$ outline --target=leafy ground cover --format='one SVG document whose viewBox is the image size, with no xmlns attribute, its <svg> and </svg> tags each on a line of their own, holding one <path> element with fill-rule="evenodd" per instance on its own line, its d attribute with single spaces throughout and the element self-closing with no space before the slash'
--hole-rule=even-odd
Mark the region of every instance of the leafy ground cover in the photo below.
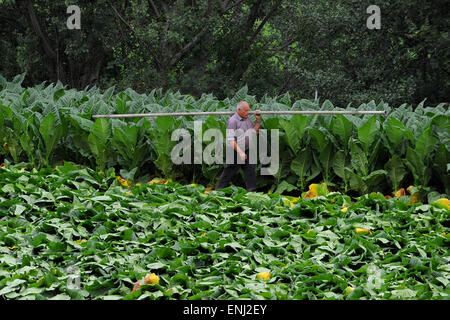
<svg viewBox="0 0 450 320">
<path fill-rule="evenodd" d="M 182 185 L 168 181 L 132 183 L 115 174 L 113 168 L 103 173 L 66 162 L 62 166 L 37 170 L 7 163 L 0 171 L 0 296 L 4 299 L 448 299 L 450 291 L 449 220 L 450 209 L 448 200 L 442 199 L 425 204 L 411 202 L 412 195 L 389 199 L 377 192 L 354 198 L 335 192 L 326 192 L 316 185 L 301 197 L 288 197 L 277 194 L 249 193 L 238 187 L 231 187 L 218 191 L 210 191 L 199 185 Z M 134 285 L 148 275 L 152 282 L 141 282 L 140 288 L 132 292 Z"/>
</svg>

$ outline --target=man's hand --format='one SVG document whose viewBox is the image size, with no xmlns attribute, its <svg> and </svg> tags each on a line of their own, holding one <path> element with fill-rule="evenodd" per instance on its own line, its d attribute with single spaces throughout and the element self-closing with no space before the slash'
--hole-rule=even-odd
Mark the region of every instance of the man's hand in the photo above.
<svg viewBox="0 0 450 320">
<path fill-rule="evenodd" d="M 242 160 L 246 160 L 247 158 L 247 157 L 246 153 L 241 150 L 238 145 L 236 141 L 231 141 L 230 144 L 237 153 L 238 153 Z"/>
<path fill-rule="evenodd" d="M 247 157 L 246 153 L 241 150 L 239 150 L 239 154 L 241 158 L 241 159 L 245 161 L 247 158 Z"/>
<path fill-rule="evenodd" d="M 261 112 L 260 110 L 256 110 L 255 113 L 255 117 L 257 121 L 258 122 L 262 121 L 261 120 L 261 117 L 260 112 Z"/>
<path fill-rule="evenodd" d="M 259 129 L 261 125 L 261 117 L 260 112 L 261 112 L 260 110 L 256 110 L 255 113 L 256 122 L 254 126 L 254 129 L 257 134 L 259 133 Z"/>
</svg>

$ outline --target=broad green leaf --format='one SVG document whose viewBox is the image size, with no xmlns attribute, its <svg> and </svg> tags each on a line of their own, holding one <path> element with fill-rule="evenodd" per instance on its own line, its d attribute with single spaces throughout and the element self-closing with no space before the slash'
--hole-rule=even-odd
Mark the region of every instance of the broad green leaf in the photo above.
<svg viewBox="0 0 450 320">
<path fill-rule="evenodd" d="M 105 300 L 121 300 L 125 297 L 123 297 L 119 295 L 106 295 L 108 296 L 103 296 L 102 299 Z"/>
<path fill-rule="evenodd" d="M 61 97 L 65 95 L 66 90 L 62 88 L 57 90 L 56 90 L 53 95 L 53 98 L 56 103 Z"/>
<path fill-rule="evenodd" d="M 156 122 L 155 120 L 158 130 L 160 130 L 162 132 L 167 132 L 171 129 L 172 129 L 175 123 L 174 119 L 171 117 L 157 117 Z"/>
<path fill-rule="evenodd" d="M 407 138 L 411 141 L 414 141 L 414 138 L 412 134 L 409 130 L 405 129 L 405 127 L 402 122 L 395 118 L 396 117 L 391 116 L 385 123 L 385 131 L 388 138 L 393 144 L 394 145 L 394 149 L 399 145 L 402 140 L 402 139 Z"/>
<path fill-rule="evenodd" d="M 70 296 L 65 294 L 59 294 L 57 295 L 56 295 L 50 298 L 49 300 L 70 300 Z"/>
<path fill-rule="evenodd" d="M 97 164 L 102 171 L 104 170 L 106 163 L 107 148 L 107 144 L 110 138 L 111 132 L 111 127 L 107 119 L 103 118 L 98 118 L 95 122 L 93 127 L 88 137 L 89 146 L 94 155 L 95 155 Z"/>
<path fill-rule="evenodd" d="M 423 132 L 420 136 L 416 143 L 415 148 L 415 150 L 419 156 L 422 160 L 422 161 L 434 151 L 436 143 L 436 139 L 433 136 L 432 129 L 429 125 Z"/>
<path fill-rule="evenodd" d="M 307 116 L 303 115 L 295 114 L 297 115 L 293 115 L 291 119 L 291 124 L 296 128 L 299 139 L 302 139 L 304 135 L 304 133 L 308 124 L 308 120 L 309 118 Z"/>
<path fill-rule="evenodd" d="M 136 150 L 136 146 L 138 138 L 139 129 L 135 125 L 130 127 L 125 127 L 126 132 L 118 127 L 114 127 L 113 130 L 112 143 L 124 160 L 124 164 L 129 170 L 131 167 L 135 167 L 135 165 L 141 158 L 141 154 Z"/>
<path fill-rule="evenodd" d="M 382 190 L 382 186 L 381 185 L 385 178 L 387 172 L 384 170 L 378 170 L 371 172 L 368 176 L 364 177 L 363 176 L 363 180 L 369 190 Z"/>
<path fill-rule="evenodd" d="M 263 119 L 262 117 L 262 120 L 264 124 L 264 128 L 268 130 L 279 129 L 280 129 L 280 125 L 279 123 L 280 119 L 278 118 L 273 118 Z"/>
<path fill-rule="evenodd" d="M 88 119 L 86 119 L 77 115 L 73 114 L 72 113 L 69 117 L 69 118 L 74 125 L 85 131 L 90 132 L 94 124 L 94 122 Z"/>
<path fill-rule="evenodd" d="M 346 157 L 343 151 L 340 150 L 336 152 L 333 162 L 333 169 L 336 174 L 337 175 L 341 178 L 345 180 L 347 176 L 347 174 L 344 169 L 350 165 L 350 162 L 348 161 L 348 157 Z"/>
<path fill-rule="evenodd" d="M 398 155 L 394 155 L 385 165 L 384 168 L 387 172 L 388 179 L 390 180 L 393 186 L 393 190 L 395 191 L 399 190 L 400 185 L 407 173 L 407 171 L 404 165 L 402 160 Z"/>
<path fill-rule="evenodd" d="M 112 87 L 108 88 L 103 94 L 102 96 L 103 100 L 107 103 L 109 102 L 114 92 L 115 88 L 113 85 Z"/>
<path fill-rule="evenodd" d="M 305 180 L 304 180 L 308 170 L 310 168 L 311 162 L 310 153 L 308 149 L 303 149 L 298 155 L 291 163 L 290 167 L 293 172 L 299 177 L 301 189 L 303 190 L 305 186 Z"/>
<path fill-rule="evenodd" d="M 62 133 L 62 125 L 56 125 L 56 117 L 50 112 L 43 120 L 40 124 L 39 131 L 43 139 L 45 146 L 45 165 L 49 165 L 50 156 L 56 144 L 61 137 Z"/>
<path fill-rule="evenodd" d="M 379 130 L 379 125 L 377 121 L 377 117 L 378 116 L 374 115 L 358 129 L 358 138 L 363 144 L 366 154 L 369 154 L 369 149 L 373 142 L 377 133 Z"/>
<path fill-rule="evenodd" d="M 351 161 L 353 168 L 357 171 L 359 175 L 364 176 L 368 175 L 368 160 L 366 155 L 364 151 L 358 146 L 354 139 L 350 140 L 350 149 Z"/>
<path fill-rule="evenodd" d="M 15 266 L 17 262 L 16 258 L 12 256 L 6 255 L 2 255 L 4 256 L 0 257 L 0 262 L 6 264 L 10 266 Z"/>
<path fill-rule="evenodd" d="M 350 184 L 350 188 L 353 190 L 357 191 L 361 194 L 365 194 L 368 192 L 368 188 L 364 181 L 359 175 L 355 173 L 351 170 L 349 168 L 345 168 L 345 171 L 349 174 L 350 180 L 349 178 Z"/>
<path fill-rule="evenodd" d="M 22 214 L 26 209 L 27 208 L 23 206 L 19 204 L 17 204 L 15 210 L 14 215 L 18 216 Z"/>
<path fill-rule="evenodd" d="M 286 191 L 288 191 L 289 192 L 294 190 L 298 188 L 297 187 L 291 184 L 286 181 L 282 181 L 277 187 L 277 188 L 274 193 L 278 193 L 281 194 Z"/>
<path fill-rule="evenodd" d="M 352 136 L 353 126 L 352 122 L 347 119 L 344 115 L 343 115 L 338 114 L 333 120 L 331 124 L 331 128 L 334 133 L 340 138 L 343 144 L 343 147 L 346 151 L 350 137 Z"/>
<path fill-rule="evenodd" d="M 421 157 L 418 152 L 410 147 L 408 147 L 406 155 L 406 164 L 412 173 L 414 177 L 414 184 L 417 185 L 427 186 L 429 181 L 431 178 L 431 168 L 427 167 L 424 161 Z"/>
<path fill-rule="evenodd" d="M 350 168 L 350 162 L 344 152 L 340 150 L 336 153 L 334 157 L 332 166 L 335 173 L 338 176 L 344 181 L 345 192 L 347 192 L 347 187 L 349 179 L 349 175 L 345 168 Z"/>
<path fill-rule="evenodd" d="M 412 298 L 416 297 L 417 293 L 415 290 L 409 289 L 399 289 L 397 290 L 393 290 L 391 293 L 393 298 L 396 299 L 405 299 Z"/>
<path fill-rule="evenodd" d="M 328 143 L 320 153 L 319 158 L 323 171 L 324 178 L 327 183 L 330 184 L 331 179 L 330 178 L 330 174 L 331 168 L 333 161 L 333 157 L 334 155 L 332 151 L 332 144 Z"/>
<path fill-rule="evenodd" d="M 285 131 L 289 146 L 295 155 L 296 154 L 300 151 L 300 139 L 301 139 L 298 134 L 298 132 L 295 126 L 289 121 L 282 119 L 280 121 L 280 125 L 283 129 Z"/>
<path fill-rule="evenodd" d="M 319 152 L 323 150 L 327 144 L 328 140 L 326 134 L 322 131 L 318 129 L 310 128 L 308 130 L 312 138 L 311 141 L 312 146 Z"/>
</svg>

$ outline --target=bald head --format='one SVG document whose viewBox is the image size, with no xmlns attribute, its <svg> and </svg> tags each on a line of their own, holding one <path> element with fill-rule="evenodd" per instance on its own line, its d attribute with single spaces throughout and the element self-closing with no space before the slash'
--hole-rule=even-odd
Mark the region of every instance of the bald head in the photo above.
<svg viewBox="0 0 450 320">
<path fill-rule="evenodd" d="M 243 119 L 247 118 L 250 111 L 250 109 L 249 104 L 245 101 L 240 101 L 237 105 L 237 113 L 238 113 L 240 117 L 245 118 Z"/>
</svg>

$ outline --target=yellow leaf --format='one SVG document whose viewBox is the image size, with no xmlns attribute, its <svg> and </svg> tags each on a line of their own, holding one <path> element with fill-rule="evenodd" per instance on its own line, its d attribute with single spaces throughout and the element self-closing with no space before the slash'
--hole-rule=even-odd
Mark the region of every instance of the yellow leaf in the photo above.
<svg viewBox="0 0 450 320">
<path fill-rule="evenodd" d="M 144 284 L 158 284 L 160 279 L 158 278 L 160 277 L 155 274 L 156 273 L 152 273 L 148 275 L 144 278 Z"/>
<path fill-rule="evenodd" d="M 395 198 L 396 197 L 397 198 L 403 196 L 407 195 L 406 194 L 405 190 L 406 189 L 402 188 L 398 190 L 394 193 Z"/>
<path fill-rule="evenodd" d="M 348 286 L 345 290 L 344 292 L 345 296 L 348 296 L 354 289 L 354 287 L 350 286 Z"/>
<path fill-rule="evenodd" d="M 367 233 L 372 234 L 372 232 L 368 229 L 364 228 L 360 228 L 356 227 L 355 229 L 356 233 L 360 234 Z"/>
<path fill-rule="evenodd" d="M 261 272 L 257 274 L 257 278 L 260 279 L 268 280 L 270 277 L 270 273 L 268 272 Z"/>
<path fill-rule="evenodd" d="M 411 185 L 411 186 L 408 187 L 407 190 L 411 195 L 413 191 L 412 192 L 412 188 L 415 187 Z"/>
<path fill-rule="evenodd" d="M 304 199 L 312 199 L 317 197 L 317 195 L 315 195 L 310 191 L 309 191 L 305 194 Z"/>
<path fill-rule="evenodd" d="M 123 177 L 118 176 L 117 179 L 121 184 L 121 185 L 126 187 L 130 186 L 131 183 L 132 182 L 125 179 L 121 178 Z"/>
<path fill-rule="evenodd" d="M 340 211 L 344 213 L 346 213 L 348 210 L 348 208 L 344 206 Z"/>
<path fill-rule="evenodd" d="M 155 178 L 148 182 L 148 184 L 167 184 L 167 183 L 170 179 L 166 181 L 167 180 Z"/>
<path fill-rule="evenodd" d="M 204 194 L 207 194 L 213 190 L 213 188 L 211 187 L 207 188 L 206 188 L 204 192 Z"/>
<path fill-rule="evenodd" d="M 438 204 L 438 205 L 443 207 L 447 209 L 450 209 L 450 200 L 446 198 L 441 198 L 433 202 L 433 204 Z"/>
<path fill-rule="evenodd" d="M 134 286 L 131 292 L 132 293 L 140 289 L 141 288 L 141 284 L 158 284 L 159 282 L 159 277 L 154 273 L 152 273 L 144 277 L 143 281 L 141 280 L 137 281 Z"/>
<path fill-rule="evenodd" d="M 317 197 L 318 196 L 317 185 L 318 184 L 311 184 L 309 187 L 309 191 L 314 195 Z"/>
<path fill-rule="evenodd" d="M 410 204 L 418 203 L 419 201 L 419 192 L 417 192 L 412 195 L 410 200 L 409 203 Z"/>
<path fill-rule="evenodd" d="M 284 196 L 282 197 L 283 205 L 288 206 L 291 208 L 294 207 L 294 203 L 298 202 L 299 198 L 287 196 Z"/>
<path fill-rule="evenodd" d="M 329 192 L 325 183 L 321 183 L 323 184 L 311 184 L 309 187 L 309 191 L 305 194 L 304 199 L 310 199 L 315 198 L 319 196 L 326 196 Z"/>
</svg>

